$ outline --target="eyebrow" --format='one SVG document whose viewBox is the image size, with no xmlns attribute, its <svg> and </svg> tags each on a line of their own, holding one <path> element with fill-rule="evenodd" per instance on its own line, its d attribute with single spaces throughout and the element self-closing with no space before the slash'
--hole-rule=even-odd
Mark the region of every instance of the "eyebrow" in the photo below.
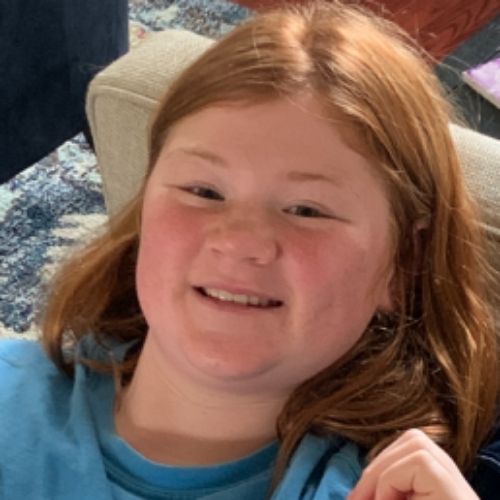
<svg viewBox="0 0 500 500">
<path fill-rule="evenodd" d="M 186 155 L 191 156 L 197 157 L 207 161 L 217 166 L 228 167 L 228 163 L 220 156 L 216 154 L 201 148 L 194 146 L 183 146 L 185 147 L 180 147 L 168 152 L 166 156 L 169 157 L 178 153 L 181 153 Z"/>
<path fill-rule="evenodd" d="M 322 174 L 296 171 L 292 171 L 287 174 L 287 178 L 292 181 L 297 181 L 301 182 L 306 181 L 321 181 L 330 183 L 338 186 L 342 184 L 340 179 L 328 176 Z"/>
<path fill-rule="evenodd" d="M 185 154 L 189 156 L 193 156 L 207 161 L 213 165 L 227 168 L 229 166 L 226 160 L 217 154 L 195 146 L 190 146 L 186 147 L 180 147 L 173 150 L 167 154 L 167 157 L 177 153 Z M 342 184 L 339 178 L 330 177 L 323 174 L 300 171 L 289 171 L 286 177 L 291 181 L 297 182 L 310 181 L 319 181 L 328 182 L 337 186 Z"/>
</svg>

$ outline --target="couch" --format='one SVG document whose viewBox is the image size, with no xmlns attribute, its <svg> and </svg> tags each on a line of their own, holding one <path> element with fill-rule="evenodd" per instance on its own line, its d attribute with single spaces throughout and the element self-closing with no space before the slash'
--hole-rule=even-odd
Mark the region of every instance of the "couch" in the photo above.
<svg viewBox="0 0 500 500">
<path fill-rule="evenodd" d="M 88 83 L 98 71 L 128 50 L 128 0 L 0 0 L 0 159 L 0 183 L 6 181 L 45 156 L 64 142 L 86 128 L 85 97 Z"/>
</svg>

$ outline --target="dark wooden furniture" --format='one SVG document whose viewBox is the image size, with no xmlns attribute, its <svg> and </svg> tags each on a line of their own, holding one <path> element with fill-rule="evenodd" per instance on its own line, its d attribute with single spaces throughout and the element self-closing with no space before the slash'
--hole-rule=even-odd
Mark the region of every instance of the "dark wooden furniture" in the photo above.
<svg viewBox="0 0 500 500">
<path fill-rule="evenodd" d="M 366 5 L 376 12 L 381 13 L 394 20 L 405 29 L 426 49 L 437 59 L 441 59 L 446 55 L 450 53 L 464 41 L 486 25 L 493 18 L 500 13 L 500 0 L 361 0 L 357 2 Z M 266 7 L 282 4 L 285 0 L 232 0 L 239 4 L 253 8 Z M 288 0 L 298 2 L 307 2 L 307 0 Z"/>
</svg>

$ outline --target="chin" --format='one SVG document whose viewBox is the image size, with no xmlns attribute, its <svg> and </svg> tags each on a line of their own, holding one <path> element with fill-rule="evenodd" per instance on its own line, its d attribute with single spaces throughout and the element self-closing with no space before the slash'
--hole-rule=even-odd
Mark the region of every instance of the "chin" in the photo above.
<svg viewBox="0 0 500 500">
<path fill-rule="evenodd" d="M 185 351 L 186 359 L 194 370 L 212 379 L 229 382 L 234 381 L 234 382 L 252 379 L 262 377 L 276 366 L 277 360 L 273 357 L 269 351 L 255 346 L 249 348 L 248 346 L 238 346 L 231 343 L 216 343 L 210 342 L 209 345 L 201 346 L 198 342 L 196 347 L 192 346 Z"/>
</svg>

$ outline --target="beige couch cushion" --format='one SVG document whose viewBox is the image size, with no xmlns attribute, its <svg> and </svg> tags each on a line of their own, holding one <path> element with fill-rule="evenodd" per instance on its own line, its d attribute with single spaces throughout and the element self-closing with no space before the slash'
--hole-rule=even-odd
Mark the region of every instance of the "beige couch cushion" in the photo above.
<svg viewBox="0 0 500 500">
<path fill-rule="evenodd" d="M 213 40 L 185 31 L 177 30 L 169 30 L 162 32 L 150 34 L 138 47 L 119 59 L 96 76 L 90 85 L 87 97 L 87 112 L 93 137 L 100 170 L 102 175 L 104 196 L 107 209 L 110 214 L 117 212 L 138 190 L 146 170 L 148 157 L 147 130 L 152 113 L 167 87 L 183 68 L 187 66 L 201 53 L 212 44 Z"/>
</svg>

